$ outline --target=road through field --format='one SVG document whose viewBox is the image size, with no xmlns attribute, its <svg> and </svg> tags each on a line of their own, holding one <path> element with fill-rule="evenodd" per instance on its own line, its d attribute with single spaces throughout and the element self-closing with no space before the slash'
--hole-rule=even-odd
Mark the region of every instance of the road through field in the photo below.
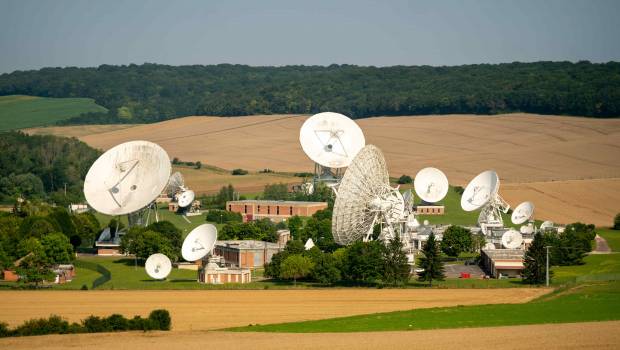
<svg viewBox="0 0 620 350">
<path fill-rule="evenodd" d="M 128 316 L 139 315 L 147 316 L 154 309 L 164 308 L 170 311 L 175 331 L 220 329 L 226 327 L 320 319 L 360 314 L 445 306 L 499 303 L 521 303 L 529 301 L 550 291 L 544 288 L 506 288 L 502 289 L 338 289 L 312 290 L 244 290 L 198 291 L 183 290 L 175 291 L 95 291 L 0 291 L 0 320 L 14 326 L 28 319 L 56 314 L 72 321 L 78 321 L 92 314 L 102 316 L 118 313 Z"/>
<path fill-rule="evenodd" d="M 428 330 L 404 332 L 332 333 L 326 334 L 322 333 L 306 334 L 207 332 L 202 331 L 184 332 L 159 332 L 147 333 L 135 332 L 119 334 L 95 334 L 59 335 L 0 339 L 0 348 L 19 350 L 42 348 L 53 350 L 69 349 L 164 350 L 223 349 L 239 350 L 284 349 L 326 349 L 330 350 L 369 349 L 450 349 L 577 349 L 617 349 L 620 342 L 620 321 L 604 322 L 536 325 L 481 328 Z"/>
</svg>

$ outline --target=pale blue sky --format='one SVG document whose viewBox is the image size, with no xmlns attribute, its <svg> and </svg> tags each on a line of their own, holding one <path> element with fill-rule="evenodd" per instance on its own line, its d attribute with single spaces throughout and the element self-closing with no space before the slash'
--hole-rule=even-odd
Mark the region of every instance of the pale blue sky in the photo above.
<svg viewBox="0 0 620 350">
<path fill-rule="evenodd" d="M 151 62 L 175 65 L 233 63 L 256 65 L 328 65 L 333 63 L 383 66 L 394 65 L 449 65 L 548 60 L 589 60 L 595 62 L 620 61 L 620 1 L 576 0 L 537 1 L 521 0 L 455 1 L 279 1 L 275 0 L 249 1 L 138 1 L 0 0 L 0 72 L 55 66 L 89 66 Z"/>
</svg>

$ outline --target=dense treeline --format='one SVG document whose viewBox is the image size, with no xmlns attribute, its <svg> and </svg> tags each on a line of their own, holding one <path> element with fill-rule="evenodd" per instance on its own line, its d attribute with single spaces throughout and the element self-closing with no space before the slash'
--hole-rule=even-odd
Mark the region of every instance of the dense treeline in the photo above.
<svg viewBox="0 0 620 350">
<path fill-rule="evenodd" d="M 340 112 L 356 118 L 380 115 L 411 115 L 457 113 L 490 114 L 517 111 L 536 113 L 603 117 L 620 116 L 620 63 L 614 62 L 598 64 L 583 61 L 578 63 L 562 62 L 548 62 L 469 65 L 449 67 L 416 66 L 364 67 L 349 65 L 265 67 L 254 67 L 228 64 L 205 66 L 172 66 L 153 64 L 121 66 L 104 65 L 94 68 L 48 68 L 30 71 L 19 71 L 0 75 L 0 95 L 22 94 L 49 97 L 89 97 L 110 110 L 107 114 L 91 114 L 71 119 L 69 123 L 152 122 L 190 115 L 209 115 L 232 116 L 255 114 L 300 113 L 314 113 L 327 110 Z"/>
<path fill-rule="evenodd" d="M 20 132 L 9 132 L 0 134 L 0 197 L 0 202 L 12 203 L 20 196 L 26 199 L 43 199 L 50 200 L 58 204 L 76 203 L 82 200 L 82 192 L 83 180 L 90 166 L 101 152 L 74 138 L 66 138 L 47 135 L 36 135 L 30 136 Z"/>
</svg>

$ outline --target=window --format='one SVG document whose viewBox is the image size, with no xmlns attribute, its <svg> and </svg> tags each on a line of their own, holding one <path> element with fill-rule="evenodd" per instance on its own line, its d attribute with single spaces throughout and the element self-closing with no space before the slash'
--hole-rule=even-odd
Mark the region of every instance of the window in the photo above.
<svg viewBox="0 0 620 350">
<path fill-rule="evenodd" d="M 270 206 L 268 206 L 267 209 L 267 214 L 270 214 Z"/>
<path fill-rule="evenodd" d="M 257 206 L 258 213 L 260 213 L 260 205 Z"/>
<path fill-rule="evenodd" d="M 277 216 L 278 215 L 280 214 L 280 208 L 278 205 L 276 208 L 277 213 L 276 211 Z"/>
<path fill-rule="evenodd" d="M 232 211 L 231 207 L 232 207 L 229 203 L 228 210 L 231 211 Z"/>
<path fill-rule="evenodd" d="M 291 205 L 289 208 L 289 215 L 293 215 L 293 208 Z"/>
<path fill-rule="evenodd" d="M 247 213 L 247 205 L 244 205 L 244 213 Z"/>
</svg>

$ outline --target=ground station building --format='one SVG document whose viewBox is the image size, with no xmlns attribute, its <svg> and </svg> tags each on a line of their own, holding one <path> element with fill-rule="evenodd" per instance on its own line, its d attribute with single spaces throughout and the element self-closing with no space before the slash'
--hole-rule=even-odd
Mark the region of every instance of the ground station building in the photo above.
<svg viewBox="0 0 620 350">
<path fill-rule="evenodd" d="M 289 201 L 266 200 L 241 200 L 237 201 L 228 201 L 225 208 L 229 211 L 241 214 L 244 222 L 266 218 L 275 222 L 279 222 L 287 219 L 295 215 L 302 216 L 311 216 L 318 211 L 327 208 L 327 202 Z"/>
</svg>

